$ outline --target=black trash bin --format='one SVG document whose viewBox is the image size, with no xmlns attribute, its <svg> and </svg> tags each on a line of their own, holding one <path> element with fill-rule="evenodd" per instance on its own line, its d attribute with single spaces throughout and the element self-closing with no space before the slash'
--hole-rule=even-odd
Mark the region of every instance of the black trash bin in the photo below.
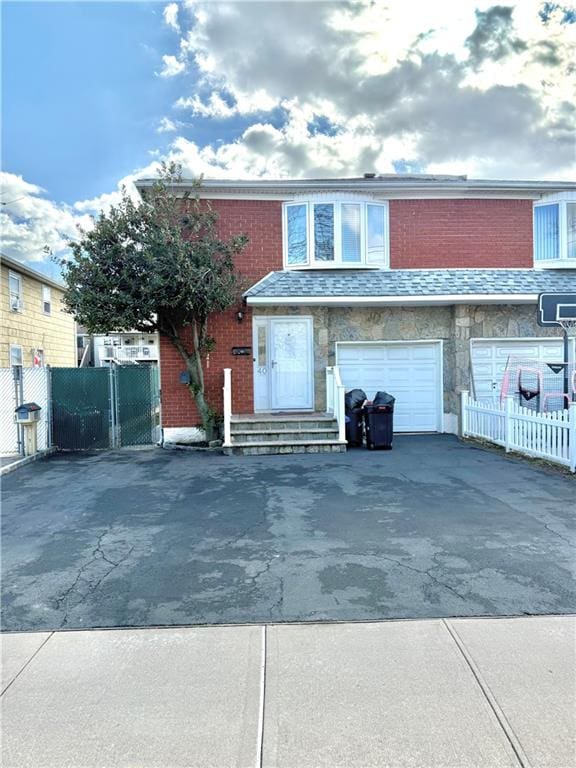
<svg viewBox="0 0 576 768">
<path fill-rule="evenodd" d="M 366 395 L 364 391 L 360 389 L 355 389 L 345 394 L 345 422 L 346 440 L 349 446 L 361 446 L 363 441 L 363 413 L 362 406 L 366 399 Z"/>
<path fill-rule="evenodd" d="M 364 417 L 367 447 L 371 450 L 378 449 L 391 450 L 393 439 L 393 415 L 395 398 L 387 393 L 383 392 L 377 392 L 371 404 L 367 404 L 364 408 Z"/>
</svg>

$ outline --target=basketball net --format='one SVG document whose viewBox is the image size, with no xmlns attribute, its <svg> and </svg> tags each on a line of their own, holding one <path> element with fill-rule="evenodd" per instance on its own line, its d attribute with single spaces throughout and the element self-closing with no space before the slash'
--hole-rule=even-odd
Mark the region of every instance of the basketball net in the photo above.
<svg viewBox="0 0 576 768">
<path fill-rule="evenodd" d="M 558 325 L 563 329 L 567 336 L 572 337 L 576 337 L 576 318 L 570 318 L 568 319 L 558 320 Z"/>
</svg>

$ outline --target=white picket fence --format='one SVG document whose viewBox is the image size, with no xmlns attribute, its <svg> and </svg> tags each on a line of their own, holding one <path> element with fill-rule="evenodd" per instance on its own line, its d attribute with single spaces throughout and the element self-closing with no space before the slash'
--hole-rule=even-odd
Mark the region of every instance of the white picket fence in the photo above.
<svg viewBox="0 0 576 768">
<path fill-rule="evenodd" d="M 512 397 L 507 397 L 503 403 L 498 405 L 478 402 L 469 397 L 469 392 L 461 392 L 462 435 L 484 439 L 504 447 L 507 452 L 514 451 L 541 458 L 567 466 L 576 473 L 576 403 L 572 403 L 568 409 L 545 413 L 536 412 L 515 403 Z"/>
</svg>

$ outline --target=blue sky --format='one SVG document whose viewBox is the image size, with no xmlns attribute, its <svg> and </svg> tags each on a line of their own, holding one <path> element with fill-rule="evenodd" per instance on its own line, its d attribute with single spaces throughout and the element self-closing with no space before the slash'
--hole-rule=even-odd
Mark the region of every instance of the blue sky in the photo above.
<svg viewBox="0 0 576 768">
<path fill-rule="evenodd" d="M 163 6 L 159 3 L 57 2 L 8 2 L 3 5 L 4 108 L 3 145 L 4 167 L 49 190 L 54 198 L 71 204 L 80 199 L 94 197 L 115 187 L 119 178 L 148 163 L 150 150 L 164 148 L 168 142 L 162 141 L 156 132 L 158 121 L 180 94 L 176 80 L 153 76 L 154 69 L 162 67 L 160 54 L 175 44 L 170 30 L 161 23 Z"/>
<path fill-rule="evenodd" d="M 10 203 L 0 209 L 3 251 L 34 266 L 52 271 L 44 253 L 44 245 L 61 254 L 79 224 L 90 227 L 90 218 L 118 198 L 118 186 L 142 175 L 153 175 L 159 159 L 177 160 L 187 175 L 230 178 L 335 176 L 403 172 L 465 173 L 475 178 L 574 179 L 576 172 L 573 52 L 576 41 L 576 14 L 572 3 L 512 0 L 503 5 L 485 0 L 443 0 L 415 5 L 405 0 L 333 2 L 181 2 L 5 2 L 1 5 L 3 49 L 2 201 Z"/>
</svg>

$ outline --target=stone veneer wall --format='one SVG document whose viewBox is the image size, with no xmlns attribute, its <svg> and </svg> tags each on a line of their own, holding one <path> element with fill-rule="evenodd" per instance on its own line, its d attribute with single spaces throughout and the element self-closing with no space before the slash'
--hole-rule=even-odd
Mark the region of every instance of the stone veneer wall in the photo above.
<svg viewBox="0 0 576 768">
<path fill-rule="evenodd" d="M 457 415 L 459 411 L 459 391 L 470 388 L 470 339 L 477 338 L 552 337 L 561 335 L 558 329 L 540 328 L 536 321 L 536 305 L 454 305 L 447 306 L 359 308 L 361 307 L 283 307 L 254 309 L 256 315 L 303 315 L 312 317 L 314 328 L 315 404 L 316 410 L 325 410 L 325 367 L 335 364 L 335 344 L 339 341 L 443 340 L 444 413 L 448 431 L 455 431 Z"/>
</svg>

